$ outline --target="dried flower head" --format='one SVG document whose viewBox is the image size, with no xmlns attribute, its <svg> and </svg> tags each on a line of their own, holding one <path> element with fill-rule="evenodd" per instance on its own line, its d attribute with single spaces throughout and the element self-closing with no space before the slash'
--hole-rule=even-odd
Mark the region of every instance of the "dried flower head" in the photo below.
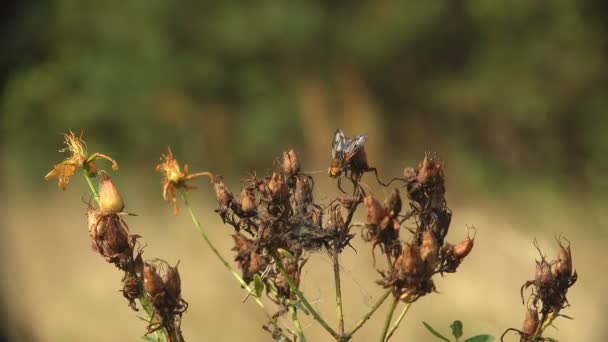
<svg viewBox="0 0 608 342">
<path fill-rule="evenodd" d="M 112 158 L 100 153 L 95 153 L 89 156 L 87 152 L 86 144 L 81 136 L 76 135 L 73 131 L 64 134 L 64 144 L 67 146 L 59 151 L 62 152 L 68 152 L 69 156 L 65 160 L 58 164 L 56 164 L 52 170 L 45 175 L 45 180 L 55 179 L 59 179 L 59 186 L 63 191 L 67 188 L 70 178 L 78 169 L 82 169 L 91 177 L 95 175 L 97 171 L 97 166 L 93 163 L 97 159 L 104 159 L 112 162 L 112 170 L 118 170 L 118 165 Z"/>
<path fill-rule="evenodd" d="M 296 153 L 292 148 L 288 151 L 283 152 L 282 168 L 283 172 L 287 178 L 291 177 L 299 173 L 300 169 L 300 163 Z"/>
<path fill-rule="evenodd" d="M 532 308 L 529 308 L 526 313 L 525 319 L 523 323 L 522 330 L 522 332 L 525 337 L 529 337 L 533 335 L 536 331 L 538 327 L 539 322 L 539 318 L 537 310 Z"/>
<path fill-rule="evenodd" d="M 371 195 L 368 195 L 364 200 L 365 205 L 367 213 L 367 222 L 372 225 L 377 225 L 381 222 L 385 215 L 385 210 L 377 199 Z"/>
<path fill-rule="evenodd" d="M 179 207 L 177 202 L 177 198 L 175 193 L 177 189 L 192 190 L 197 188 L 186 183 L 186 181 L 203 176 L 208 176 L 213 183 L 215 177 L 209 172 L 202 172 L 191 174 L 190 175 L 187 163 L 184 165 L 183 170 L 175 158 L 170 147 L 167 147 L 168 152 L 167 155 L 161 155 L 161 163 L 156 166 L 156 171 L 163 173 L 163 199 L 168 202 L 172 200 L 174 209 L 173 211 L 176 216 L 179 212 Z"/>
</svg>

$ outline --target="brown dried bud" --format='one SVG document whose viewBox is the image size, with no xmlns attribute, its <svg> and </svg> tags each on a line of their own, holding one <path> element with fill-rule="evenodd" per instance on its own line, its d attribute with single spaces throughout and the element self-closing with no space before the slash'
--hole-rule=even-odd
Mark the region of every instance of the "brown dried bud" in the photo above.
<svg viewBox="0 0 608 342">
<path fill-rule="evenodd" d="M 422 233 L 422 242 L 420 248 L 420 258 L 429 266 L 434 266 L 438 256 L 439 251 L 439 247 L 437 242 L 434 236 L 431 232 L 427 230 Z"/>
<path fill-rule="evenodd" d="M 462 259 L 466 257 L 471 251 L 474 245 L 474 238 L 466 237 L 468 238 L 458 243 L 452 247 L 452 255 L 458 259 Z"/>
<path fill-rule="evenodd" d="M 289 195 L 289 189 L 284 179 L 283 175 L 277 172 L 273 172 L 271 179 L 268 183 L 268 187 L 271 193 L 274 200 L 280 202 L 288 199 Z"/>
<path fill-rule="evenodd" d="M 181 280 L 178 269 L 179 262 L 173 267 L 168 266 L 165 276 L 165 288 L 169 294 L 173 299 L 178 299 L 181 294 Z"/>
<path fill-rule="evenodd" d="M 124 204 L 116 186 L 114 184 L 107 173 L 103 170 L 98 172 L 99 184 L 99 208 L 101 212 L 106 214 L 122 212 L 124 208 Z"/>
<path fill-rule="evenodd" d="M 268 263 L 266 258 L 263 256 L 258 254 L 254 251 L 252 251 L 250 256 L 250 260 L 249 271 L 250 274 L 254 274 L 262 272 L 266 267 Z"/>
<path fill-rule="evenodd" d="M 216 199 L 218 204 L 220 208 L 225 208 L 229 206 L 232 202 L 234 198 L 233 194 L 229 190 L 223 182 L 220 177 L 216 177 L 214 183 L 214 190 L 216 195 Z"/>
<path fill-rule="evenodd" d="M 415 245 L 411 245 L 407 243 L 403 243 L 402 253 L 397 259 L 395 267 L 398 267 L 398 271 L 402 279 L 406 276 L 413 275 L 419 273 L 420 265 L 421 264 L 420 255 L 418 249 Z"/>
<path fill-rule="evenodd" d="M 144 263 L 144 289 L 150 297 L 154 297 L 162 292 L 164 287 L 162 278 L 158 274 L 156 271 L 156 267 L 148 263 Z"/>
<path fill-rule="evenodd" d="M 118 216 L 105 219 L 102 222 L 106 224 L 104 237 L 108 247 L 107 253 L 109 257 L 115 254 L 120 254 L 124 252 L 129 250 L 131 245 L 130 242 L 129 235 L 126 229 L 122 224 Z"/>
<path fill-rule="evenodd" d="M 292 148 L 288 151 L 283 152 L 283 156 L 282 169 L 284 174 L 288 177 L 290 177 L 300 172 L 300 163 L 296 153 Z"/>
<path fill-rule="evenodd" d="M 404 179 L 409 182 L 415 180 L 416 178 L 416 171 L 411 167 L 406 167 L 403 172 Z"/>
<path fill-rule="evenodd" d="M 397 216 L 400 212 L 402 208 L 402 202 L 397 188 L 395 188 L 385 203 L 385 205 L 386 213 L 392 218 L 396 218 Z"/>
<path fill-rule="evenodd" d="M 257 208 L 254 192 L 247 188 L 244 188 L 241 193 L 241 210 L 245 213 L 250 213 L 254 212 Z"/>
<path fill-rule="evenodd" d="M 422 184 L 431 183 L 443 183 L 444 174 L 443 173 L 443 166 L 436 156 L 427 154 L 426 153 L 425 157 L 419 165 L 419 168 L 417 176 L 417 181 Z"/>
<path fill-rule="evenodd" d="M 536 262 L 536 267 L 535 282 L 541 286 L 549 284 L 553 282 L 554 276 L 551 270 L 551 265 L 544 259 Z"/>
<path fill-rule="evenodd" d="M 318 227 L 321 227 L 322 225 L 323 216 L 322 211 L 315 207 L 315 208 L 312 209 L 311 215 L 311 219 L 314 225 Z"/>
<path fill-rule="evenodd" d="M 385 210 L 380 203 L 375 197 L 369 195 L 364 199 L 364 203 L 366 207 L 367 213 L 367 221 L 369 224 L 376 225 L 380 224 L 385 215 Z"/>
<path fill-rule="evenodd" d="M 306 177 L 297 177 L 296 181 L 295 198 L 296 203 L 301 204 L 307 204 L 312 203 L 313 199 L 312 186 L 310 179 Z"/>
<path fill-rule="evenodd" d="M 523 323 L 522 331 L 525 337 L 529 337 L 533 335 L 536 331 L 538 327 L 539 321 L 538 312 L 534 309 L 529 308 L 527 311 L 525 319 Z"/>
<path fill-rule="evenodd" d="M 94 239 L 101 235 L 103 233 L 102 230 L 104 226 L 103 224 L 100 224 L 100 219 L 102 215 L 100 211 L 90 207 L 88 211 L 87 210 L 88 231 L 91 238 Z"/>
<path fill-rule="evenodd" d="M 557 277 L 570 276 L 572 275 L 573 268 L 572 263 L 572 259 L 570 245 L 564 246 L 559 241 L 560 249 L 555 268 L 555 272 Z"/>
</svg>

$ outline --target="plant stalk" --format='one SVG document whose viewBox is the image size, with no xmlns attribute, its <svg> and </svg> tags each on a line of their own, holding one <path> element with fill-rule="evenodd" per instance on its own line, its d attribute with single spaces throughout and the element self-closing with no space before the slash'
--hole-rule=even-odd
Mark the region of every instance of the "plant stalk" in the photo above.
<svg viewBox="0 0 608 342">
<path fill-rule="evenodd" d="M 303 331 L 301 324 L 298 318 L 297 311 L 296 307 L 293 305 L 289 305 L 289 310 L 291 314 L 291 318 L 298 336 L 300 342 L 306 342 L 306 338 Z"/>
<path fill-rule="evenodd" d="M 392 327 L 388 333 L 388 334 L 385 341 L 391 340 L 390 339 L 395 332 L 399 326 L 401 322 L 409 310 L 409 307 L 410 309 L 412 303 L 407 303 L 406 305 Z"/>
<path fill-rule="evenodd" d="M 377 301 L 363 317 L 358 321 L 353 329 L 349 332 L 344 335 L 344 340 L 349 340 L 371 317 L 384 302 L 392 292 L 392 289 L 388 289 Z"/>
<path fill-rule="evenodd" d="M 339 257 L 337 249 L 334 248 L 332 257 L 335 285 L 336 299 L 337 315 L 339 323 L 338 324 L 338 332 L 340 336 L 344 336 L 344 321 L 343 308 L 341 288 L 340 270 L 339 261 Z"/>
<path fill-rule="evenodd" d="M 385 323 L 381 337 L 380 342 L 384 342 L 386 341 L 386 337 L 388 332 L 391 321 L 392 321 L 392 317 L 397 306 L 399 302 L 399 298 L 397 296 L 393 301 L 389 310 Z"/>
<path fill-rule="evenodd" d="M 199 231 L 199 232 L 209 247 L 224 266 L 228 269 L 241 285 L 249 294 L 254 292 L 242 278 L 239 274 L 228 262 L 221 254 L 209 238 L 206 232 L 202 227 L 199 221 L 196 217 L 189 203 L 186 191 L 182 191 L 181 193 L 184 204 L 188 211 L 192 220 L 192 221 Z M 263 303 L 258 297 L 254 297 L 257 304 L 263 309 L 266 309 Z"/>
</svg>

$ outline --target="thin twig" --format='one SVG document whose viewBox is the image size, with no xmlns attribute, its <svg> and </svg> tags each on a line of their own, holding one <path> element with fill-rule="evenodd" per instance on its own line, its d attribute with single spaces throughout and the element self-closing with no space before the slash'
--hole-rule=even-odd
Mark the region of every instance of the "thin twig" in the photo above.
<svg viewBox="0 0 608 342">
<path fill-rule="evenodd" d="M 344 320 L 341 287 L 340 271 L 338 250 L 335 247 L 333 250 L 332 256 L 334 275 L 335 284 L 336 300 L 337 314 L 339 323 L 338 328 L 338 332 L 340 336 L 344 336 Z"/>
<path fill-rule="evenodd" d="M 319 314 L 312 306 L 308 301 L 302 292 L 298 289 L 296 284 L 286 270 L 279 256 L 275 253 L 272 254 L 275 261 L 279 270 L 288 283 L 292 292 L 294 292 L 301 301 L 306 308 L 312 315 L 315 320 L 329 333 L 335 338 L 339 340 L 340 335 L 331 328 Z"/>
<path fill-rule="evenodd" d="M 401 322 L 407 313 L 412 303 L 407 303 L 406 305 L 397 319 L 394 324 L 390 331 L 389 331 L 385 341 L 388 341 L 392 336 L 395 332 L 399 326 Z"/>
<path fill-rule="evenodd" d="M 385 342 L 389 327 L 392 320 L 392 317 L 399 301 L 399 297 L 395 297 L 393 301 L 390 308 L 389 309 L 381 337 L 380 342 Z"/>
<path fill-rule="evenodd" d="M 392 289 L 388 289 L 377 301 L 365 315 L 359 320 L 355 326 L 351 331 L 344 335 L 344 340 L 349 340 L 353 335 L 356 332 L 367 322 L 376 311 L 384 302 L 392 292 Z"/>
<path fill-rule="evenodd" d="M 184 204 L 187 209 L 194 224 L 198 228 L 199 232 L 209 247 L 221 262 L 232 274 L 246 291 L 251 294 L 253 291 L 243 279 L 240 275 L 228 262 L 221 254 L 209 238 L 206 232 L 202 227 L 199 221 L 196 217 L 189 203 L 186 191 L 182 191 L 181 193 Z M 266 309 L 263 303 L 259 298 L 255 297 L 256 302 L 262 309 Z"/>
<path fill-rule="evenodd" d="M 83 172 L 84 178 L 85 178 L 92 194 L 93 194 L 94 198 L 94 199 L 99 206 L 99 195 L 90 178 L 84 170 Z"/>
</svg>

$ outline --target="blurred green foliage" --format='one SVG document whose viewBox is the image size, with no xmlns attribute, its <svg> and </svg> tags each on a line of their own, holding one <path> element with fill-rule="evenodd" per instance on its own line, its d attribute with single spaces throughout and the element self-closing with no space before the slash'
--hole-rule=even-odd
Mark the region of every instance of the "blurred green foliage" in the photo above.
<svg viewBox="0 0 608 342">
<path fill-rule="evenodd" d="M 54 0 L 17 2 L 9 6 L 1 27 L 2 132 L 9 156 L 17 159 L 24 170 L 48 168 L 49 146 L 58 146 L 59 134 L 69 129 L 84 130 L 89 141 L 103 140 L 108 153 L 138 161 L 155 160 L 167 144 L 190 150 L 205 165 L 229 166 L 268 161 L 256 151 L 281 149 L 277 142 L 310 146 L 310 136 L 302 133 L 304 122 L 302 81 L 321 85 L 328 99 L 327 113 L 340 113 L 362 95 L 374 106 L 367 114 L 383 133 L 378 139 L 388 153 L 434 148 L 457 154 L 470 168 L 478 167 L 491 178 L 506 174 L 561 175 L 575 184 L 607 186 L 602 176 L 608 168 L 608 43 L 607 4 L 599 0 L 571 1 L 418 1 L 379 0 L 354 2 L 309 0 L 263 1 L 90 1 Z M 350 119 L 348 113 L 327 119 L 332 129 Z"/>
</svg>

